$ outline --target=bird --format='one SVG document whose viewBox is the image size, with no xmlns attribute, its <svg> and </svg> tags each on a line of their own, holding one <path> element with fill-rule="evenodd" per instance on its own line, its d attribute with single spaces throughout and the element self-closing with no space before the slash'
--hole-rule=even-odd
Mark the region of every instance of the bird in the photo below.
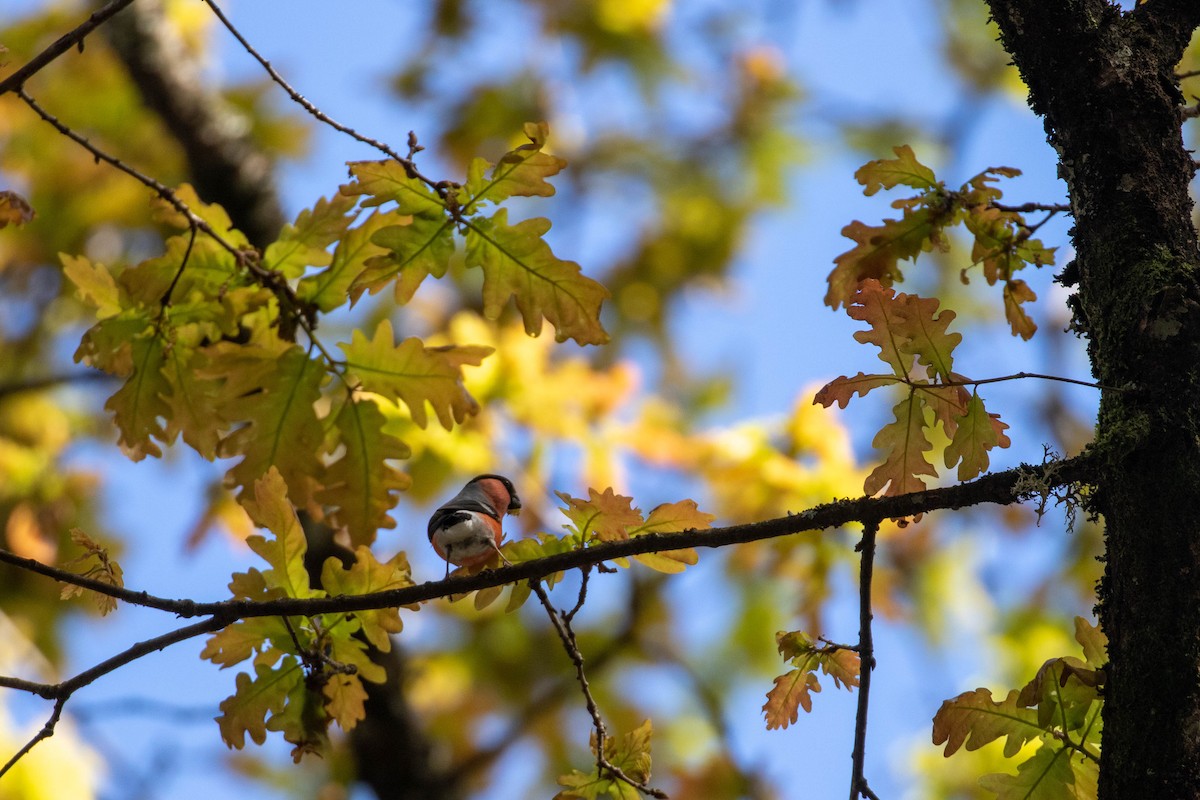
<svg viewBox="0 0 1200 800">
<path fill-rule="evenodd" d="M 471 479 L 458 494 L 438 508 L 428 522 L 428 537 L 437 554 L 446 560 L 446 579 L 451 565 L 468 567 L 483 563 L 497 553 L 505 563 L 509 563 L 498 548 L 503 535 L 502 521 L 504 514 L 517 515 L 521 509 L 521 501 L 511 481 L 506 477 L 495 474 L 481 474 Z"/>
</svg>

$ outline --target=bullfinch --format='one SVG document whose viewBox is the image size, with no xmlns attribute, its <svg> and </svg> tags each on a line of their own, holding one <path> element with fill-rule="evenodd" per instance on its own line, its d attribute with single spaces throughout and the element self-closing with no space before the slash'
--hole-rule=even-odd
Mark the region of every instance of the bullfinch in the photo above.
<svg viewBox="0 0 1200 800">
<path fill-rule="evenodd" d="M 521 508 L 521 501 L 511 481 L 506 477 L 494 474 L 484 474 L 472 478 L 457 495 L 436 510 L 428 523 L 428 537 L 437 554 L 447 561 L 446 574 L 448 578 L 450 565 L 471 566 L 483 563 L 496 554 L 500 554 L 499 545 L 503 535 L 502 520 L 504 514 L 517 515 Z"/>
</svg>

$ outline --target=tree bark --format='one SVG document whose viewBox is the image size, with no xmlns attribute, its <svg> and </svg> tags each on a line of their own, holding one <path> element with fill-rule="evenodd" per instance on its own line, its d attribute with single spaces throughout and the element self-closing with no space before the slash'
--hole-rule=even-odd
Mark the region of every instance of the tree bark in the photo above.
<svg viewBox="0 0 1200 800">
<path fill-rule="evenodd" d="M 1030 106 L 1042 117 L 1068 187 L 1075 224 L 1072 234 L 1077 256 L 1058 279 L 1079 289 L 1071 302 L 1076 329 L 1086 336 L 1094 375 L 1105 387 L 1092 451 L 1100 470 L 1095 506 L 1106 522 L 1106 569 L 1100 588 L 1099 617 L 1110 642 L 1099 797 L 1103 800 L 1200 797 L 1200 291 L 1197 280 L 1200 258 L 1188 187 L 1195 167 L 1181 140 L 1183 98 L 1173 72 L 1200 18 L 1200 4 L 1192 0 L 1150 0 L 1126 12 L 1103 0 L 987 0 L 1004 43 L 1030 90 Z"/>
</svg>

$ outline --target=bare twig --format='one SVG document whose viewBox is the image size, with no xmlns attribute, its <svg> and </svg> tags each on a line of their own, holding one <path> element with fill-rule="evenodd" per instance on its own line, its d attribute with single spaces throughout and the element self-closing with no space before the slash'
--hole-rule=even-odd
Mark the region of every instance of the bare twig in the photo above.
<svg viewBox="0 0 1200 800">
<path fill-rule="evenodd" d="M 863 523 L 863 537 L 857 548 L 860 552 L 859 601 L 859 617 L 860 625 L 858 651 L 860 658 L 859 691 L 857 700 L 850 794 L 850 800 L 856 800 L 860 797 L 876 798 L 869 788 L 864 775 L 867 725 L 871 676 L 875 665 L 872 630 L 871 592 L 874 559 L 879 520 L 868 520 Z"/>
<path fill-rule="evenodd" d="M 1069 204 L 1050 204 L 1031 202 L 1018 205 L 1009 205 L 993 202 L 990 205 L 1000 211 L 1012 213 L 1028 213 L 1036 211 L 1042 211 L 1054 213 L 1065 212 L 1070 212 L 1071 208 Z"/>
<path fill-rule="evenodd" d="M 39 742 L 52 736 L 67 701 L 79 689 L 90 684 L 99 678 L 139 658 L 190 638 L 219 630 L 232 622 L 231 618 L 218 615 L 205 620 L 138 643 L 69 679 L 56 684 L 36 683 L 15 678 L 0 676 L 0 686 L 29 692 L 56 701 L 46 724 L 30 740 L 0 768 L 0 778 Z"/>
<path fill-rule="evenodd" d="M 191 210 L 169 187 L 157 180 L 144 174 L 94 145 L 87 139 L 70 128 L 36 102 L 23 88 L 19 87 L 14 91 L 40 117 L 65 136 L 83 147 L 99 161 L 103 161 L 137 180 L 149 188 L 187 219 L 189 224 L 210 236 L 223 248 L 232 254 L 240 265 L 248 268 L 256 274 L 270 275 L 249 258 L 246 252 L 231 243 Z"/>
<path fill-rule="evenodd" d="M 1008 375 L 976 380 L 949 381 L 932 384 L 921 383 L 897 376 L 897 381 L 908 385 L 914 388 L 935 388 L 949 386 L 976 386 L 1009 381 L 1023 379 L 1037 379 L 1064 383 L 1109 391 L 1129 391 L 1128 388 L 1110 386 L 1094 382 L 1086 381 L 1059 376 L 1036 373 L 1021 372 Z"/>
<path fill-rule="evenodd" d="M 274 82 L 280 86 L 293 100 L 319 121 L 353 138 L 378 150 L 401 164 L 409 177 L 419 180 L 441 193 L 439 183 L 424 175 L 418 169 L 411 157 L 422 148 L 417 144 L 415 135 L 410 132 L 408 141 L 409 147 L 409 156 L 405 157 L 383 142 L 362 134 L 351 128 L 338 122 L 327 115 L 290 85 L 265 57 L 256 50 L 233 24 L 214 0 L 204 0 L 219 20 L 237 40 L 250 56 L 257 60 Z"/>
<path fill-rule="evenodd" d="M 586 707 L 592 719 L 595 733 L 595 751 L 597 768 L 601 775 L 606 773 L 651 797 L 668 798 L 665 793 L 633 778 L 608 760 L 604 752 L 608 736 L 607 729 L 591 691 L 585 672 L 583 655 L 578 648 L 575 635 L 565 612 L 560 612 L 554 608 L 547 593 L 538 580 L 530 580 L 529 584 L 546 611 L 562 643 L 563 647 L 576 669 L 576 677 L 584 696 Z M 572 616 L 578 611 L 586 588 L 586 579 L 580 592 L 580 603 L 570 612 Z"/>
<path fill-rule="evenodd" d="M 36 73 L 73 47 L 78 46 L 82 51 L 84 38 L 106 21 L 134 1 L 132 0 L 111 0 L 106 5 L 94 12 L 82 23 L 56 40 L 14 73 L 0 82 L 0 96 L 9 92 L 22 90 L 26 81 Z"/>
</svg>

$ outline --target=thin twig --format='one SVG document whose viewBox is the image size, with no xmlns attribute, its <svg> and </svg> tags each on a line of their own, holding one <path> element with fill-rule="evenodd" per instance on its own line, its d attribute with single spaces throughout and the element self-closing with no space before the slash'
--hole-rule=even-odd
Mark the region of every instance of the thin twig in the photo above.
<svg viewBox="0 0 1200 800">
<path fill-rule="evenodd" d="M 14 91 L 40 117 L 65 136 L 83 147 L 99 161 L 103 161 L 137 180 L 149 188 L 187 219 L 189 224 L 209 235 L 222 247 L 232 254 L 240 265 L 248 268 L 257 274 L 269 274 L 247 257 L 247 253 L 227 240 L 194 212 L 166 185 L 134 168 L 95 146 L 87 139 L 70 128 L 36 102 L 23 88 L 19 87 Z"/>
<path fill-rule="evenodd" d="M 1072 207 L 1068 204 L 1048 204 L 1032 202 L 1026 203 L 1019 205 L 1009 205 L 993 202 L 990 205 L 1000 211 L 1012 213 L 1027 213 L 1037 211 L 1054 212 L 1052 213 L 1065 212 L 1070 212 Z"/>
<path fill-rule="evenodd" d="M 600 775 L 608 774 L 649 796 L 657 798 L 668 798 L 665 793 L 636 780 L 608 760 L 604 752 L 608 736 L 606 727 L 590 688 L 585 672 L 583 655 L 578 648 L 575 636 L 565 613 L 561 613 L 553 607 L 548 595 L 539 580 L 530 580 L 529 585 L 545 609 L 566 652 L 576 669 L 576 677 L 584 697 L 587 709 L 592 719 L 596 738 L 595 746 L 597 767 Z M 578 605 L 571 611 L 572 615 L 578 611 Z M 581 588 L 581 597 L 585 589 Z"/>
<path fill-rule="evenodd" d="M 6 563 L 22 569 L 49 577 L 59 582 L 78 586 L 135 605 L 152 608 L 173 613 L 183 617 L 193 617 L 212 613 L 212 608 L 199 612 L 194 611 L 195 603 L 189 600 L 176 600 L 154 596 L 142 591 L 135 591 L 57 568 L 29 558 L 23 557 L 4 549 L 0 549 L 0 563 Z"/>
<path fill-rule="evenodd" d="M 13 766 L 40 742 L 52 736 L 59 720 L 67 698 L 62 696 L 56 700 L 49 718 L 42 728 L 15 753 L 0 769 L 0 777 L 4 776 Z"/>
<path fill-rule="evenodd" d="M 879 520 L 870 520 L 863 523 L 863 537 L 857 548 L 860 552 L 859 599 L 859 617 L 860 625 L 858 651 L 860 656 L 859 688 L 855 724 L 854 745 L 852 753 L 852 771 L 849 800 L 856 800 L 860 797 L 875 798 L 868 786 L 864 774 L 869 696 L 872 671 L 875 665 L 872 630 L 871 592 L 874 560 Z"/>
<path fill-rule="evenodd" d="M 563 613 L 562 616 L 564 623 L 569 626 L 586 601 L 589 579 L 591 572 L 591 566 L 581 569 L 581 584 L 579 590 L 576 604 L 571 610 Z"/>
<path fill-rule="evenodd" d="M 435 190 L 439 190 L 439 184 L 419 171 L 411 157 L 422 148 L 416 144 L 415 135 L 410 132 L 409 137 L 410 157 L 404 157 L 385 143 L 359 133 L 355 130 L 338 122 L 327 115 L 290 85 L 265 57 L 256 50 L 233 24 L 214 0 L 204 0 L 219 20 L 237 40 L 250 56 L 257 60 L 274 82 L 280 86 L 293 100 L 319 121 L 353 138 L 378 150 L 401 164 L 410 178 L 419 180 Z"/>
<path fill-rule="evenodd" d="M 132 0 L 111 0 L 106 5 L 94 12 L 82 23 L 56 40 L 14 73 L 0 82 L 0 96 L 12 91 L 20 91 L 28 79 L 76 45 L 82 51 L 84 38 L 106 21 L 134 1 Z"/>
<path fill-rule="evenodd" d="M 152 652 L 161 650 L 176 643 L 226 627 L 233 620 L 227 616 L 215 615 L 208 619 L 135 644 L 123 651 L 66 680 L 56 684 L 41 684 L 8 677 L 0 677 L 0 687 L 17 689 L 30 692 L 55 701 L 51 714 L 45 725 L 15 754 L 0 769 L 0 778 L 39 742 L 52 736 L 67 701 L 79 689 L 127 664 Z"/>
<path fill-rule="evenodd" d="M 1064 383 L 1098 389 L 1106 391 L 1131 391 L 1124 387 L 1116 387 L 1103 384 L 1059 376 L 1026 372 L 1020 372 L 1009 375 L 975 380 L 944 381 L 933 384 L 927 384 L 912 381 L 906 378 L 897 377 L 897 381 L 901 382 L 916 388 L 933 388 L 953 386 L 976 386 L 1009 381 L 1023 379 L 1037 379 Z"/>
</svg>

